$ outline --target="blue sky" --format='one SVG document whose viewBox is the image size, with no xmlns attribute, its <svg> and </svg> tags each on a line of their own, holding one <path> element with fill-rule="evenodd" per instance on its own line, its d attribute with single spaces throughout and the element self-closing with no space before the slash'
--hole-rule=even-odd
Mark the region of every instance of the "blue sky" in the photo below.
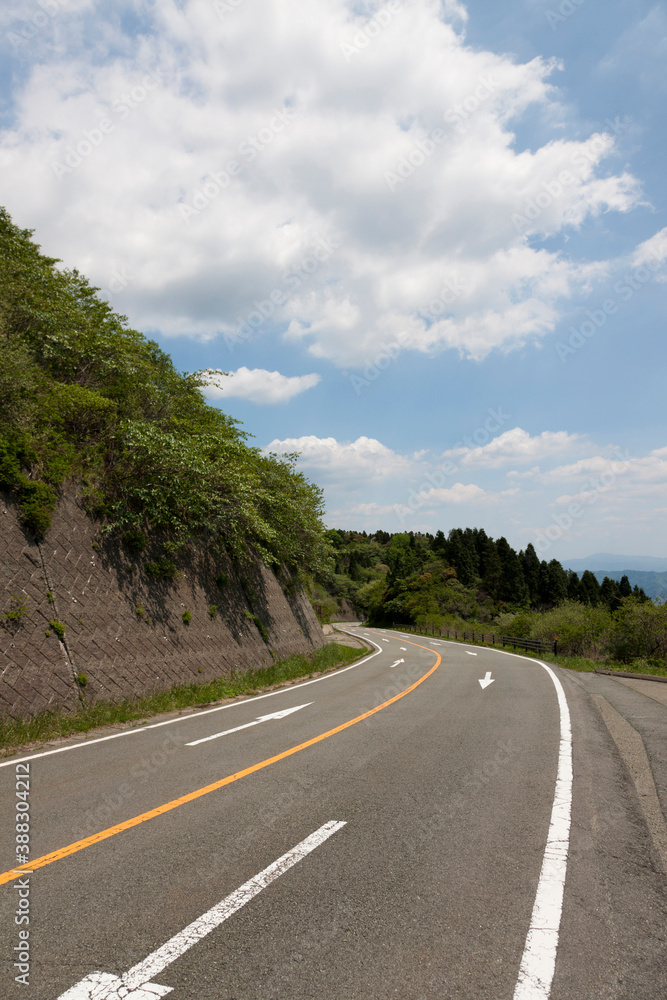
<svg viewBox="0 0 667 1000">
<path fill-rule="evenodd" d="M 632 0 L 513 0 L 345 2 L 341 0 L 120 0 L 110 6 L 94 0 L 8 1 L 0 12 L 3 102 L 0 130 L 1 199 L 19 225 L 32 229 L 45 251 L 84 271 L 131 324 L 156 338 L 184 371 L 207 368 L 230 372 L 208 390 L 211 401 L 242 421 L 259 448 L 300 452 L 303 472 L 324 488 L 330 526 L 389 531 L 479 526 L 521 548 L 531 541 L 546 558 L 582 557 L 597 551 L 667 556 L 667 440 L 664 415 L 664 320 L 667 289 L 667 226 L 665 189 L 667 10 L 664 4 Z"/>
</svg>

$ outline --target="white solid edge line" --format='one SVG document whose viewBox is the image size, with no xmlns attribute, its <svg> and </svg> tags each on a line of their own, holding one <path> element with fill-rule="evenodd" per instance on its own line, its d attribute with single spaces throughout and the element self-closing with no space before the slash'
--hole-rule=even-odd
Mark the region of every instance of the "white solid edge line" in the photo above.
<svg viewBox="0 0 667 1000">
<path fill-rule="evenodd" d="M 488 651 L 519 658 L 538 664 L 547 671 L 555 687 L 559 706 L 560 732 L 558 766 L 550 824 L 530 924 L 525 943 L 513 1000 L 548 1000 L 553 980 L 558 946 L 567 866 L 571 820 L 573 777 L 571 720 L 564 689 L 554 671 L 546 663 L 503 650 L 493 649 Z M 461 645 L 450 642 L 446 644 Z"/>
<path fill-rule="evenodd" d="M 103 742 L 141 733 L 164 726 L 206 716 L 206 715 L 293 691 L 304 686 L 330 679 L 359 666 L 367 662 L 384 649 L 371 639 L 365 639 L 376 647 L 376 652 L 372 653 L 347 667 L 333 671 L 321 677 L 306 681 L 268 693 L 188 715 L 175 718 L 102 737 L 97 738 L 19 758 L 12 758 L 0 763 L 0 768 L 51 755 L 91 746 Z M 347 630 L 340 629 L 338 630 L 350 634 Z"/>
<path fill-rule="evenodd" d="M 573 777 L 571 720 L 566 698 L 561 682 L 550 667 L 541 661 L 533 661 L 540 664 L 548 673 L 556 689 L 560 713 L 560 742 L 556 783 L 550 825 L 534 904 L 513 1000 L 548 1000 L 555 970 L 567 867 L 571 818 Z"/>
<path fill-rule="evenodd" d="M 272 882 L 304 858 L 345 825 L 347 821 L 329 821 L 285 854 L 190 924 L 142 961 L 126 972 L 122 978 L 123 984 L 130 988 L 140 986 L 159 974 L 186 951 L 235 913 Z"/>
</svg>

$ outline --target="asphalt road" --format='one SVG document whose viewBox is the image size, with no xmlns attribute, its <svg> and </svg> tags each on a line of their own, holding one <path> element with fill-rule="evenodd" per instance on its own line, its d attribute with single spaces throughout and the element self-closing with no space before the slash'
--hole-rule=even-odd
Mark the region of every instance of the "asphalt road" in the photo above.
<svg viewBox="0 0 667 1000">
<path fill-rule="evenodd" d="M 356 998 L 491 1000 L 663 1000 L 667 994 L 667 883 L 635 784 L 596 703 L 596 681 L 644 739 L 652 769 L 664 758 L 666 707 L 605 677 L 593 679 L 496 651 L 363 628 L 380 650 L 344 671 L 245 702 L 150 723 L 112 740 L 69 741 L 17 765 L 18 756 L 0 766 L 2 873 L 14 871 L 16 779 L 28 784 L 30 875 L 5 874 L 0 890 L 1 997 L 144 1000 L 168 994 L 176 1000 L 346 1000 Z M 667 790 L 663 774 L 654 776 L 662 807 Z"/>
</svg>

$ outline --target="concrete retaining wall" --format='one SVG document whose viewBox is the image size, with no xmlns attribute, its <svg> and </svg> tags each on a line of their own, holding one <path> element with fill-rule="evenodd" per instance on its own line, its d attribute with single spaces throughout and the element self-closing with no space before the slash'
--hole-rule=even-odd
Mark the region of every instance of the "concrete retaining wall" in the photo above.
<svg viewBox="0 0 667 1000">
<path fill-rule="evenodd" d="M 174 557 L 178 572 L 173 582 L 149 576 L 142 567 L 162 551 L 157 540 L 135 558 L 114 538 L 101 538 L 99 526 L 86 515 L 74 491 L 65 493 L 44 541 L 37 544 L 22 531 L 15 506 L 6 494 L 0 494 L 0 716 L 28 717 L 47 709 L 75 709 L 82 689 L 87 701 L 149 694 L 176 685 L 210 680 L 234 672 L 271 664 L 273 652 L 278 660 L 296 652 L 310 652 L 324 644 L 322 630 L 303 591 L 285 594 L 275 575 L 258 561 L 239 571 L 225 554 L 202 545 L 193 546 Z M 7 612 L 22 606 L 26 609 L 17 622 L 4 617 Z M 61 622 L 66 629 L 61 642 L 49 621 Z M 266 641 L 249 615 L 258 617 L 268 636 Z M 229 579 L 221 589 L 215 579 L 224 573 Z M 75 680 L 80 674 L 87 675 L 83 690 Z M 186 624 L 181 617 L 187 609 L 192 619 Z M 210 606 L 217 606 L 217 616 L 209 616 Z"/>
</svg>

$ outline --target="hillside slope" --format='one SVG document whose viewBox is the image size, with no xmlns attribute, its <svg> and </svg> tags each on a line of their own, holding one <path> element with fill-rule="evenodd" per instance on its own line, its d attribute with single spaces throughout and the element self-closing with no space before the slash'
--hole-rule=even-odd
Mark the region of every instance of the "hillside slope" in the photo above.
<svg viewBox="0 0 667 1000">
<path fill-rule="evenodd" d="M 20 716 L 55 707 L 71 707 L 80 699 L 116 699 L 270 663 L 273 658 L 311 650 L 324 640 L 302 589 L 302 582 L 327 559 L 320 489 L 295 470 L 295 457 L 267 455 L 249 444 L 238 422 L 207 402 L 202 392 L 210 373 L 179 373 L 162 349 L 113 312 L 82 275 L 41 254 L 29 231 L 19 229 L 0 207 L 0 580 L 0 645 L 4 662 L 0 679 L 0 711 Z"/>
</svg>

